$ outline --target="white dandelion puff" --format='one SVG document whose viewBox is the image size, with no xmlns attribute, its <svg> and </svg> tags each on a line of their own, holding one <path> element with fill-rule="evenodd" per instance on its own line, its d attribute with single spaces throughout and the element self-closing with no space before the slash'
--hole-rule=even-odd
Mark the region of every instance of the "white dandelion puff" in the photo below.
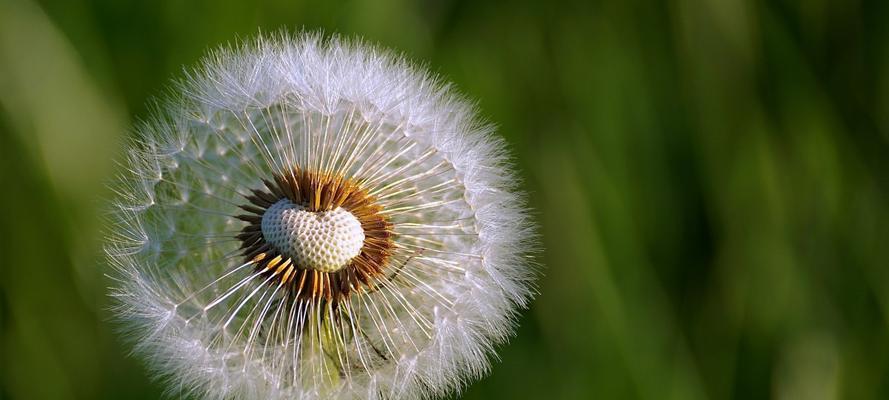
<svg viewBox="0 0 889 400">
<path fill-rule="evenodd" d="M 119 181 L 107 249 L 114 271 L 113 296 L 118 300 L 116 312 L 153 370 L 170 381 L 174 391 L 206 398 L 314 399 L 319 398 L 429 398 L 459 390 L 488 371 L 495 346 L 505 341 L 514 329 L 517 313 L 532 298 L 534 274 L 530 254 L 536 245 L 535 234 L 502 141 L 475 116 L 473 107 L 438 80 L 388 52 L 362 43 L 305 34 L 264 39 L 214 52 L 176 88 L 177 96 L 160 106 L 154 118 L 140 125 Z"/>
</svg>

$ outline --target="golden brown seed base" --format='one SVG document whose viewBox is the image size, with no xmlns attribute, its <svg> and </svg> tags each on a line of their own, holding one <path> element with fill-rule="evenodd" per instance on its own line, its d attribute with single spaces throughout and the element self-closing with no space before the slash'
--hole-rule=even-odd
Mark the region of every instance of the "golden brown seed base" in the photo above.
<svg viewBox="0 0 889 400">
<path fill-rule="evenodd" d="M 299 300 L 323 300 L 337 302 L 347 298 L 352 294 L 373 288 L 375 280 L 383 276 L 393 249 L 391 225 L 373 198 L 351 180 L 332 174 L 311 172 L 296 167 L 284 174 L 275 176 L 273 181 L 262 180 L 266 188 L 252 190 L 252 195 L 246 197 L 249 203 L 239 207 L 247 213 L 235 217 L 248 223 L 236 237 L 242 241 L 241 248 L 246 261 L 255 263 L 256 271 L 262 271 L 266 278 L 275 277 L 268 281 L 275 285 L 280 284 L 287 288 L 290 295 Z M 364 231 L 365 237 L 361 251 L 348 265 L 337 271 L 324 272 L 295 265 L 292 259 L 264 240 L 261 230 L 262 216 L 269 207 L 284 198 L 307 207 L 309 211 L 317 212 L 333 210 L 340 207 L 348 211 L 358 219 Z"/>
</svg>

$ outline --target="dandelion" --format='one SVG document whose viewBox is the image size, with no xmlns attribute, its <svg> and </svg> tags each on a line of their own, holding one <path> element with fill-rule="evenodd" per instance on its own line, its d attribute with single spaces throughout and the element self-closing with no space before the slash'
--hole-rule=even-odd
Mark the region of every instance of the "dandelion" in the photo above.
<svg viewBox="0 0 889 400">
<path fill-rule="evenodd" d="M 489 370 L 495 347 L 512 335 L 518 313 L 532 298 L 534 276 L 529 253 L 535 246 L 534 231 L 501 140 L 492 136 L 492 127 L 478 121 L 472 106 L 435 78 L 386 51 L 360 42 L 306 35 L 268 37 L 212 53 L 176 87 L 176 94 L 161 104 L 153 118 L 139 125 L 119 181 L 107 249 L 113 267 L 116 313 L 153 370 L 171 383 L 173 393 L 209 398 L 315 399 L 320 398 L 429 398 L 460 390 Z"/>
</svg>

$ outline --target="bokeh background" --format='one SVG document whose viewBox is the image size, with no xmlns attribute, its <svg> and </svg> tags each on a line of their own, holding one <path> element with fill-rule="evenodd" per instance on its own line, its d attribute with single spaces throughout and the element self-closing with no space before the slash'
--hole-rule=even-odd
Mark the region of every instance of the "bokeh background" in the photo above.
<svg viewBox="0 0 889 400">
<path fill-rule="evenodd" d="M 539 295 L 490 375 L 463 394 L 466 399 L 719 399 L 776 398 L 780 399 L 889 398 L 889 92 L 889 2 L 858 0 L 760 1 L 756 0 L 582 1 L 577 2 L 434 0 L 416 3 L 399 0 L 299 1 L 238 1 L 0 0 L 0 375 L 0 397 L 12 399 L 156 399 L 164 392 L 120 341 L 109 318 L 101 245 L 100 210 L 131 122 L 147 116 L 147 103 L 211 47 L 263 31 L 304 28 L 361 36 L 399 50 L 459 85 L 510 142 L 540 224 L 545 249 Z"/>
</svg>

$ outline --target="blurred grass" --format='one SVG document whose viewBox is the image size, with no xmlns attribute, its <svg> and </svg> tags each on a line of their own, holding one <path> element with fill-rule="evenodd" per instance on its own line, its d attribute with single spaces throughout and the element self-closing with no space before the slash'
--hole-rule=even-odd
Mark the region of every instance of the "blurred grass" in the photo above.
<svg viewBox="0 0 889 400">
<path fill-rule="evenodd" d="M 212 46 L 262 31 L 302 27 L 357 35 L 401 50 L 457 84 L 510 141 L 542 227 L 545 249 L 541 293 L 490 377 L 470 387 L 465 398 L 755 398 L 812 399 L 889 397 L 889 85 L 889 3 L 877 1 L 768 1 L 714 0 L 536 2 L 404 1 L 272 2 L 158 1 L 146 2 L 1 0 L 0 5 L 0 197 L 0 343 L 1 398 L 158 398 L 164 387 L 149 381 L 139 361 L 131 358 L 109 325 L 100 253 L 99 208 L 129 121 L 146 116 L 146 101 Z"/>
</svg>

